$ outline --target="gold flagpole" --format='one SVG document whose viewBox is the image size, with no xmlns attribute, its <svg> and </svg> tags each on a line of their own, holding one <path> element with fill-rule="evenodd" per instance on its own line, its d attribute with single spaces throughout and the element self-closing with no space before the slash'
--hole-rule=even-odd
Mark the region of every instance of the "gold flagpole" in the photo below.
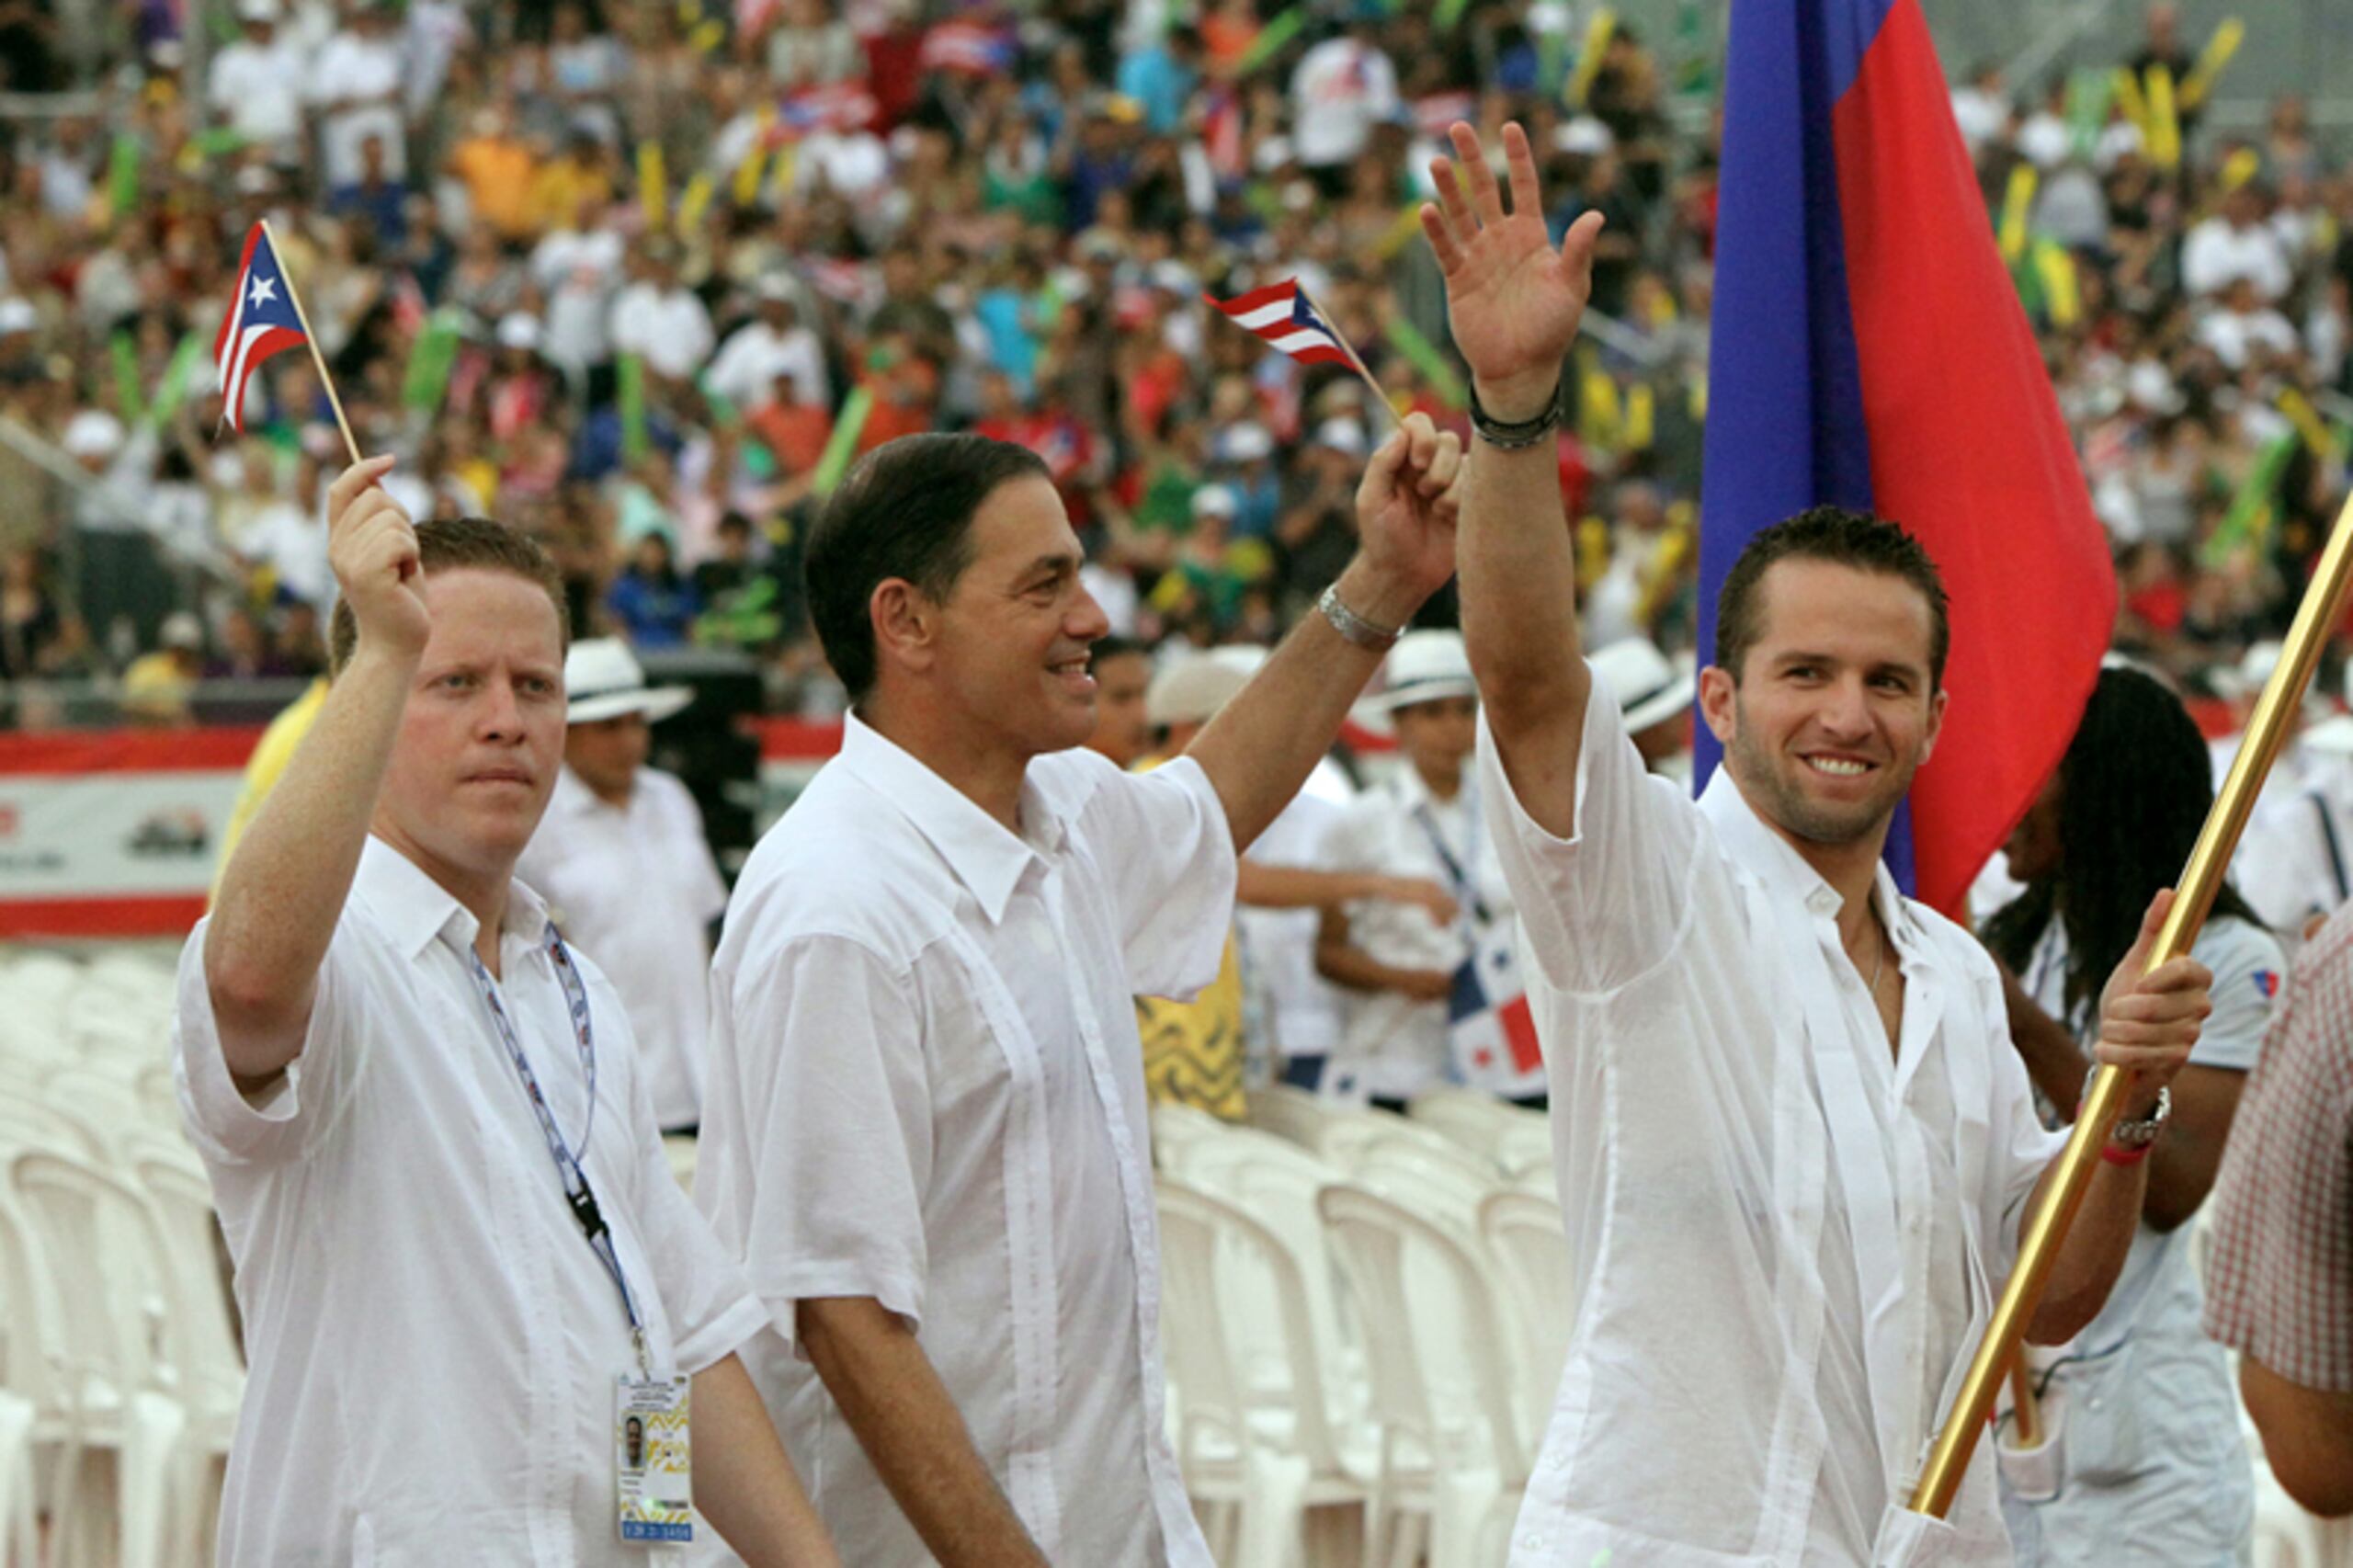
<svg viewBox="0 0 2353 1568">
<path fill-rule="evenodd" d="M 2004 1290 L 1952 1409 L 1936 1440 L 1908 1506 L 1913 1512 L 1946 1517 L 2006 1371 L 2022 1348 L 2023 1329 L 2039 1300 L 2067 1229 L 2079 1210 L 2128 1087 L 2127 1074 L 2103 1065 L 2093 1077 L 2046 1197 L 2025 1228 L 2017 1266 Z M 2285 641 L 2283 652 L 2253 711 L 2247 731 L 2194 847 L 2147 963 L 2152 970 L 2188 951 L 2218 891 L 2241 834 L 2330 634 L 2341 621 L 2349 577 L 2353 579 L 2353 496 L 2348 494 Z"/>
<path fill-rule="evenodd" d="M 317 338 L 312 328 L 287 265 L 284 252 L 279 248 L 267 219 L 261 219 L 260 224 L 272 254 L 278 260 L 281 279 L 285 283 L 289 300 L 295 309 L 307 343 L 352 462 L 356 464 L 363 460 L 325 362 Z"/>
</svg>

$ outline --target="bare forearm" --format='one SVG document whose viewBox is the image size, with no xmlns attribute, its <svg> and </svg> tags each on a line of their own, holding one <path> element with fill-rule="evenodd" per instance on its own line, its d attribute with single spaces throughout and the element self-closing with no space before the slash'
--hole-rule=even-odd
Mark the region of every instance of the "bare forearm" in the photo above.
<svg viewBox="0 0 2353 1568">
<path fill-rule="evenodd" d="M 2099 1158 L 2081 1208 L 2055 1256 L 2038 1308 L 2025 1333 L 2031 1343 L 2050 1345 L 2065 1342 L 2089 1324 L 2102 1307 L 2120 1271 L 2139 1223 L 2146 1188 L 2146 1161 L 2124 1166 Z M 2039 1211 L 2051 1194 L 2058 1166 L 2056 1158 L 2039 1183 L 2026 1212 L 2029 1216 Z"/>
<path fill-rule="evenodd" d="M 801 1302 L 797 1316 L 800 1336 L 823 1381 L 888 1489 L 942 1568 L 1047 1568 L 1045 1560 L 973 1447 L 961 1415 L 913 1334 L 887 1309 L 868 1299 L 831 1299 Z"/>
<path fill-rule="evenodd" d="M 1404 897 L 1399 886 L 1401 880 L 1369 872 L 1334 871 L 1267 864 L 1245 858 L 1240 862 L 1236 901 L 1251 907 L 1282 909 L 1318 907 L 1357 900 L 1383 898 L 1397 899 Z"/>
<path fill-rule="evenodd" d="M 1513 450 L 1481 442 L 1470 456 L 1458 554 L 1463 628 L 1469 655 L 1494 722 L 1508 723 L 1523 710 L 1570 707 L 1580 722 L 1589 682 L 1575 614 L 1574 546 L 1560 492 L 1556 452 L 1549 440 Z M 1500 419 L 1533 415 L 1548 389 L 1495 391 L 1482 386 L 1482 395 L 1517 400 L 1493 410 Z"/>
<path fill-rule="evenodd" d="M 371 655 L 363 649 L 338 678 L 320 708 L 318 718 L 246 831 L 225 870 L 205 943 L 206 975 L 230 1066 L 240 1079 L 265 1079 L 282 1069 L 299 1051 L 317 973 L 349 890 L 405 703 L 415 659 Z"/>
<path fill-rule="evenodd" d="M 2285 1490 L 2304 1507 L 2325 1517 L 2353 1517 L 2353 1392 L 2332 1392 L 2304 1387 L 2279 1377 L 2251 1354 L 2240 1359 L 2240 1388 L 2246 1409 L 2260 1434 L 2270 1468 Z"/>
<path fill-rule="evenodd" d="M 1207 772 L 1224 806 L 1237 852 L 1245 850 L 1295 794 L 1337 735 L 1344 718 L 1380 663 L 1381 655 L 1342 638 L 1324 615 L 1310 614 L 1288 635 L 1258 674 L 1210 723 L 1186 752 Z M 1343 574 L 1337 585 L 1339 597 L 1354 613 L 1380 626 L 1403 627 L 1420 606 L 1422 597 L 1408 585 L 1385 580 L 1359 558 Z"/>
<path fill-rule="evenodd" d="M 1342 988 L 1367 993 L 1379 994 L 1411 992 L 1422 978 L 1422 973 L 1386 964 L 1352 947 L 1319 944 L 1314 952 L 1316 971 L 1323 978 Z"/>
<path fill-rule="evenodd" d="M 754 1384 L 738 1357 L 732 1355 L 693 1377 L 690 1424 L 696 1472 L 695 1505 L 749 1568 L 838 1568 L 838 1558 L 779 1440 Z"/>
</svg>

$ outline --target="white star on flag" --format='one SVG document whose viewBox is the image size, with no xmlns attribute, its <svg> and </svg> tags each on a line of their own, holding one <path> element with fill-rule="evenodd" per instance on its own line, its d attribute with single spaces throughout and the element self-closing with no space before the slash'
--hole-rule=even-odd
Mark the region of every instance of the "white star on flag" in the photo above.
<svg viewBox="0 0 2353 1568">
<path fill-rule="evenodd" d="M 255 278 L 250 292 L 250 304 L 258 306 L 273 298 L 277 285 L 275 279 Z"/>
</svg>

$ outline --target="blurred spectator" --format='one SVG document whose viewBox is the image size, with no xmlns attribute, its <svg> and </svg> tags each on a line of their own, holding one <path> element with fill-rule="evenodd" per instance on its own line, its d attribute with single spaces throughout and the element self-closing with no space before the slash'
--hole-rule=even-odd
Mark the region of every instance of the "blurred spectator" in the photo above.
<svg viewBox="0 0 2353 1568">
<path fill-rule="evenodd" d="M 191 701 L 197 682 L 205 671 L 203 626 L 192 612 L 182 610 L 168 615 L 161 630 L 161 647 L 134 660 L 122 675 L 121 705 L 124 715 L 134 722 L 153 724 L 185 724 L 192 720 Z"/>
<path fill-rule="evenodd" d="M 639 538 L 629 564 L 614 583 L 607 600 L 610 614 L 632 644 L 643 650 L 664 649 L 683 645 L 700 606 L 695 585 L 676 570 L 670 536 L 657 529 Z"/>
</svg>

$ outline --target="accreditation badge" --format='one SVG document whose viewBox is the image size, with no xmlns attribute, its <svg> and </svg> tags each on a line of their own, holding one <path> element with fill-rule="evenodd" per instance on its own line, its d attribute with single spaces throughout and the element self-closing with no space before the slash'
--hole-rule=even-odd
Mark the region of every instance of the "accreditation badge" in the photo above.
<svg viewBox="0 0 2353 1568">
<path fill-rule="evenodd" d="M 641 1378 L 623 1374 L 617 1378 L 615 1436 L 619 1531 L 624 1542 L 686 1543 L 693 1540 L 689 1426 L 690 1381 L 687 1377 Z"/>
</svg>

